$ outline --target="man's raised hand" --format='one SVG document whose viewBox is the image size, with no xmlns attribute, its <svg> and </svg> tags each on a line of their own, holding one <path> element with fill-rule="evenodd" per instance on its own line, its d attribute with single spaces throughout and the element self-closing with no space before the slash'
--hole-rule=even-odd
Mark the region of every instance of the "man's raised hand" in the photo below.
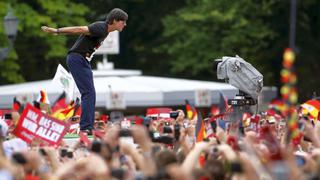
<svg viewBox="0 0 320 180">
<path fill-rule="evenodd" d="M 43 31 L 51 34 L 58 35 L 57 29 L 46 26 L 43 26 L 41 27 L 42 31 Z"/>
</svg>

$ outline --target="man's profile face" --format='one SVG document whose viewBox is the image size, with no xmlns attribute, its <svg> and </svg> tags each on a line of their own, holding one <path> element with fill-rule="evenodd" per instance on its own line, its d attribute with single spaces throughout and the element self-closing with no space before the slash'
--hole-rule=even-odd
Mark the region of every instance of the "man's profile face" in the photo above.
<svg viewBox="0 0 320 180">
<path fill-rule="evenodd" d="M 118 21 L 114 20 L 113 25 L 115 26 L 116 30 L 118 30 L 120 33 L 126 25 L 126 21 L 121 21 L 123 20 Z"/>
</svg>

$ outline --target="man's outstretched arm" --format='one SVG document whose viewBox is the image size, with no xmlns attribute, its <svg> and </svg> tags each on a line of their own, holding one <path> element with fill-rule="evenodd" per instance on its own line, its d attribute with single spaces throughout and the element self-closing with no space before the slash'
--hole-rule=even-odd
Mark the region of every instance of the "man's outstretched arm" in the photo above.
<svg viewBox="0 0 320 180">
<path fill-rule="evenodd" d="M 81 34 L 90 35 L 90 34 L 89 30 L 87 26 L 81 26 L 67 27 L 57 28 L 53 28 L 45 26 L 43 26 L 41 27 L 42 31 L 52 34 L 57 35 L 61 34 L 72 35 L 77 35 Z"/>
</svg>

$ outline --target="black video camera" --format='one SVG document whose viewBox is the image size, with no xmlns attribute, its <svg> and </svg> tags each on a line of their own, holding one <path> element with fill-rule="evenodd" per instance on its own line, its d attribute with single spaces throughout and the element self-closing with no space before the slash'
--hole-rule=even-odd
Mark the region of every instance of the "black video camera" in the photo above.
<svg viewBox="0 0 320 180">
<path fill-rule="evenodd" d="M 247 105 L 249 106 L 257 104 L 257 100 L 254 99 L 247 94 L 241 91 L 238 92 L 240 93 L 236 95 L 234 99 L 229 99 L 228 101 L 228 105 L 237 106 L 247 106 Z"/>
<path fill-rule="evenodd" d="M 170 118 L 176 119 L 179 115 L 179 111 L 171 111 L 170 114 Z"/>
<path fill-rule="evenodd" d="M 158 136 L 160 137 L 154 138 L 153 137 L 152 142 L 166 144 L 173 144 L 174 140 L 173 137 L 165 135 L 161 136 Z"/>
<path fill-rule="evenodd" d="M 128 129 L 121 129 L 119 132 L 119 137 L 131 137 L 132 135 L 130 130 Z"/>
<path fill-rule="evenodd" d="M 174 127 L 174 136 L 177 141 L 179 140 L 180 136 L 180 125 L 179 124 L 175 124 Z"/>
<path fill-rule="evenodd" d="M 165 125 L 164 127 L 163 125 L 163 133 L 165 133 L 169 134 L 173 133 L 172 128 L 169 126 Z"/>
<path fill-rule="evenodd" d="M 11 113 L 7 113 L 4 115 L 4 119 L 8 120 L 12 120 L 12 114 Z"/>
</svg>

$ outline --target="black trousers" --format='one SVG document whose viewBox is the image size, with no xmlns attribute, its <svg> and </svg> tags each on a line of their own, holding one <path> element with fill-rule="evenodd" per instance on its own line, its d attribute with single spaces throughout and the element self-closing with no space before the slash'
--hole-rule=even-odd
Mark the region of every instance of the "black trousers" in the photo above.
<svg viewBox="0 0 320 180">
<path fill-rule="evenodd" d="M 80 130 L 91 129 L 93 129 L 94 121 L 95 104 L 96 100 L 96 94 L 94 86 L 92 69 L 91 68 L 90 62 L 86 60 L 83 56 L 77 53 L 69 53 L 67 57 L 67 65 L 71 73 L 80 92 L 81 96 L 81 108 L 82 108 L 80 124 Z"/>
</svg>

